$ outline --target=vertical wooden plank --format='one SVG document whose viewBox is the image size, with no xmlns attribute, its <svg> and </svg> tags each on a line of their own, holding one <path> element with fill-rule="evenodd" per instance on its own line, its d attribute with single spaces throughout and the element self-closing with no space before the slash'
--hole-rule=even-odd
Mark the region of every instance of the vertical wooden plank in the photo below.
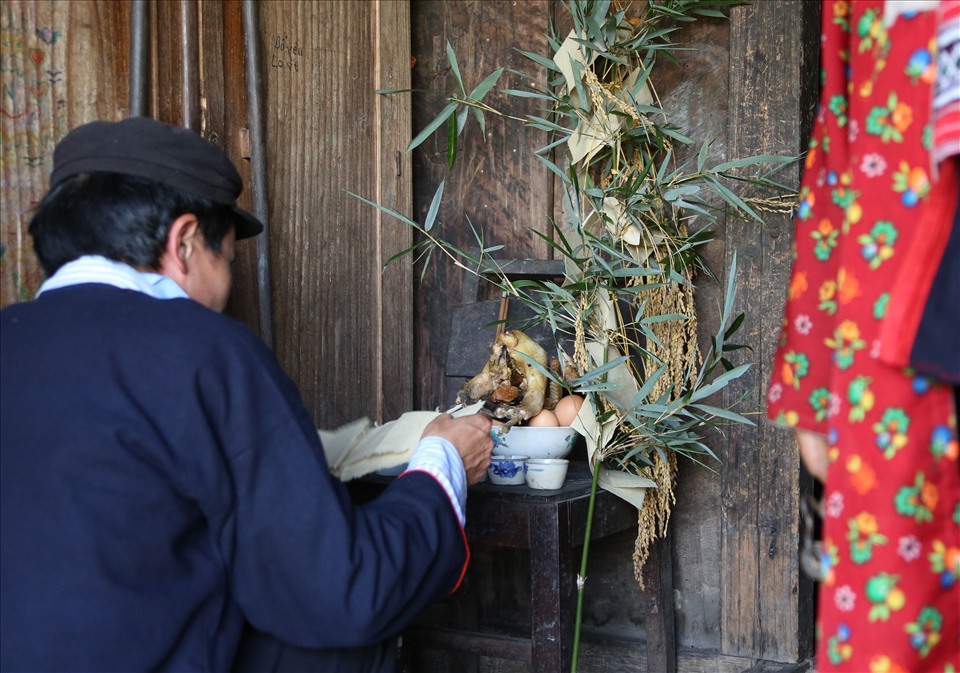
<svg viewBox="0 0 960 673">
<path fill-rule="evenodd" d="M 369 335 L 381 344 L 379 386 L 376 396 L 379 406 L 375 417 L 381 420 L 390 420 L 413 408 L 413 262 L 409 256 L 388 265 L 380 275 L 377 284 L 381 312 L 378 335 Z M 374 158 L 377 174 L 375 192 L 378 203 L 410 216 L 412 212 L 412 168 L 410 155 L 404 151 L 409 139 L 411 123 L 410 94 L 376 96 L 375 109 L 378 132 L 377 154 Z M 391 0 L 375 0 L 377 54 L 374 77 L 375 88 L 388 90 L 409 89 L 411 81 L 410 42 L 410 3 Z M 410 247 L 414 234 L 409 227 L 378 212 L 373 214 L 378 231 L 378 262 L 383 265 L 398 251 Z"/>
<path fill-rule="evenodd" d="M 330 428 L 362 415 L 377 416 L 382 377 L 380 336 L 383 304 L 394 299 L 382 290 L 380 233 L 376 210 L 347 195 L 347 191 L 376 200 L 384 180 L 378 181 L 381 134 L 374 64 L 378 54 L 391 54 L 386 46 L 378 47 L 377 40 L 399 39 L 398 30 L 386 31 L 378 39 L 377 3 L 299 1 L 261 4 L 260 11 L 268 150 L 275 346 L 279 360 L 297 384 L 317 424 Z"/>
<path fill-rule="evenodd" d="M 43 279 L 27 231 L 31 211 L 47 189 L 54 145 L 73 127 L 94 119 L 118 119 L 124 116 L 128 96 L 129 26 L 129 4 L 100 0 L 87 0 L 83 2 L 6 0 L 0 6 L 0 80 L 3 86 L 0 102 L 0 228 L 0 306 L 31 298 Z"/>
<path fill-rule="evenodd" d="M 728 468 L 723 464 L 710 463 L 715 472 L 687 460 L 679 460 L 676 500 L 670 520 L 675 598 L 675 632 L 678 646 L 717 649 L 720 641 L 720 602 L 721 568 L 717 561 L 720 554 L 720 472 Z M 658 58 L 651 77 L 663 106 L 670 116 L 695 143 L 691 146 L 677 146 L 678 161 L 691 159 L 703 142 L 710 141 L 707 166 L 733 158 L 727 143 L 726 103 L 729 99 L 729 57 L 730 25 L 727 19 L 701 18 L 685 26 L 673 37 L 680 45 L 697 45 L 694 49 L 677 50 L 675 64 L 665 58 Z M 701 352 L 706 353 L 709 346 L 709 336 L 718 330 L 725 286 L 706 274 L 695 276 L 698 334 Z M 700 250 L 709 268 L 722 278 L 725 266 L 725 244 L 722 223 L 714 229 L 713 241 Z M 721 457 L 725 440 L 721 433 L 711 433 L 705 442 Z M 744 350 L 737 354 L 744 361 L 751 359 Z"/>
<path fill-rule="evenodd" d="M 805 655 L 809 636 L 809 616 L 801 613 L 803 585 L 797 563 L 799 463 L 795 447 L 783 433 L 762 422 L 755 428 L 737 426 L 728 431 L 722 480 L 723 513 L 721 567 L 722 654 L 792 662 Z M 796 154 L 801 146 L 799 97 L 769 95 L 779 90 L 798 91 L 804 84 L 802 30 L 784 31 L 782 25 L 801 26 L 809 19 L 808 3 L 794 0 L 737 7 L 731 13 L 729 144 L 732 157 L 765 153 Z M 739 267 L 737 309 L 747 313 L 740 341 L 753 344 L 756 366 L 723 393 L 726 404 L 744 395 L 749 408 L 762 408 L 775 339 L 778 333 L 789 266 L 790 216 L 769 214 L 764 225 L 728 217 L 726 232 L 728 260 L 736 249 Z M 796 183 L 799 165 L 790 177 Z"/>
<path fill-rule="evenodd" d="M 150 5 L 151 28 L 150 32 L 151 70 L 151 103 L 149 116 L 171 124 L 184 126 L 182 88 L 183 57 L 182 36 L 182 15 L 180 2 L 154 1 Z"/>
<path fill-rule="evenodd" d="M 548 248 L 528 230 L 549 232 L 552 213 L 552 174 L 535 159 L 533 152 L 547 143 L 540 133 L 488 114 L 485 139 L 472 118 L 459 143 L 459 157 L 452 171 L 447 168 L 446 135 L 443 131 L 414 151 L 414 214 L 421 222 L 441 181 L 445 182 L 444 199 L 436 222 L 443 237 L 459 246 L 476 247 L 471 225 L 484 232 L 486 244 L 504 244 L 503 257 L 549 258 Z M 446 59 L 446 45 L 449 41 L 457 55 L 467 92 L 498 66 L 533 72 L 542 82 L 542 73 L 514 50 L 518 47 L 546 55 L 548 48 L 546 40 L 554 7 L 552 0 L 529 0 L 522 2 L 488 2 L 484 0 L 414 0 L 411 7 L 413 56 L 417 59 L 413 72 L 413 87 L 446 94 L 459 91 Z M 450 403 L 457 390 L 447 390 L 443 368 L 449 340 L 451 309 L 460 303 L 464 272 L 436 255 L 416 289 L 416 323 L 430 327 L 417 330 L 416 357 L 416 400 L 423 409 Z M 447 104 L 443 97 L 417 95 L 414 100 L 413 133 L 420 132 Z M 535 103 L 528 100 L 494 96 L 488 102 L 515 115 L 540 114 Z M 520 78 L 505 72 L 499 87 L 520 88 Z"/>
<path fill-rule="evenodd" d="M 200 87 L 202 108 L 201 131 L 204 137 L 218 144 L 231 159 L 240 173 L 244 184 L 244 191 L 237 202 L 242 208 L 252 211 L 252 177 L 248 143 L 245 132 L 248 127 L 247 92 L 245 73 L 245 37 L 242 21 L 242 8 L 240 0 L 203 0 L 200 4 Z M 255 238 L 238 242 L 233 269 L 233 285 L 229 302 L 225 312 L 247 324 L 255 333 L 259 333 L 259 307 L 258 300 L 256 246 Z"/>
</svg>

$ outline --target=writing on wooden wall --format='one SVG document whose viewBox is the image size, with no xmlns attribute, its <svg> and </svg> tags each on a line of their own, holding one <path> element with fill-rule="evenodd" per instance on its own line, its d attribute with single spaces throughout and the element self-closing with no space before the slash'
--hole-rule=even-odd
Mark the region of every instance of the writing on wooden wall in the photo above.
<svg viewBox="0 0 960 673">
<path fill-rule="evenodd" d="M 284 69 L 289 72 L 294 72 L 299 73 L 300 69 L 300 61 L 303 57 L 303 50 L 296 41 L 289 43 L 287 36 L 276 35 L 274 40 L 273 51 L 271 57 L 271 67 L 277 69 Z"/>
<path fill-rule="evenodd" d="M 43 7 L 32 4 L 8 2 L 0 12 L 0 82 L 3 88 L 0 108 L 0 220 L 2 227 L 0 238 L 0 306 L 30 298 L 42 280 L 42 274 L 36 261 L 27 229 L 31 212 L 45 191 L 54 147 L 67 130 L 64 70 L 60 62 L 63 53 L 57 46 L 64 33 L 63 28 L 55 25 L 52 12 L 46 13 Z"/>
</svg>

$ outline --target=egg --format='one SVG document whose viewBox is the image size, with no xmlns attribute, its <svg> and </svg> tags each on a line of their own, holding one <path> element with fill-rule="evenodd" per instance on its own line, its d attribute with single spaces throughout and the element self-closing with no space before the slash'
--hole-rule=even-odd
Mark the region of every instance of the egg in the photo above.
<svg viewBox="0 0 960 673">
<path fill-rule="evenodd" d="M 559 426 L 570 426 L 579 412 L 584 402 L 584 398 L 578 395 L 569 395 L 560 399 L 554 410 L 554 412 Z"/>
<path fill-rule="evenodd" d="M 555 427 L 559 425 L 557 417 L 553 411 L 544 408 L 541 412 L 531 418 L 527 421 L 527 425 L 531 427 Z"/>
</svg>

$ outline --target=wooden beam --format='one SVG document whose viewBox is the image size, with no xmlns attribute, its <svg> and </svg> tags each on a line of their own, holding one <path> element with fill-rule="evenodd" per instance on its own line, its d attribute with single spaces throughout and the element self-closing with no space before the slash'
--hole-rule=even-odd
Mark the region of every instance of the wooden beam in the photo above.
<svg viewBox="0 0 960 673">
<path fill-rule="evenodd" d="M 801 577 L 797 559 L 799 534 L 798 507 L 800 470 L 797 452 L 789 435 L 760 420 L 757 427 L 735 426 L 729 429 L 723 451 L 721 553 L 721 653 L 784 662 L 798 661 L 808 655 L 812 639 L 812 616 L 807 595 L 812 588 Z M 819 46 L 805 43 L 803 26 L 812 20 L 811 4 L 798 0 L 746 4 L 731 10 L 729 123 L 728 145 L 731 159 L 760 154 L 797 155 L 801 149 L 801 111 L 797 91 L 815 79 L 814 73 L 802 72 L 805 50 Z M 763 409 L 775 341 L 778 336 L 789 270 L 791 219 L 788 215 L 766 214 L 765 223 L 728 217 L 726 224 L 727 269 L 735 251 L 738 262 L 736 313 L 742 310 L 747 315 L 736 341 L 755 345 L 752 355 L 757 365 L 723 392 L 725 406 L 744 396 L 747 408 Z M 799 164 L 791 176 L 782 176 L 797 184 Z"/>
</svg>

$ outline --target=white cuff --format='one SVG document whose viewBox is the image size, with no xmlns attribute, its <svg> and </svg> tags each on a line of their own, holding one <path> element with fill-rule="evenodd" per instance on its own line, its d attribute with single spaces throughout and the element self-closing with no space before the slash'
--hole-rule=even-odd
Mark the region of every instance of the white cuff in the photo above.
<svg viewBox="0 0 960 673">
<path fill-rule="evenodd" d="M 429 436 L 421 439 L 413 453 L 406 469 L 407 471 L 416 470 L 424 471 L 432 475 L 444 489 L 459 520 L 461 526 L 465 525 L 465 512 L 467 487 L 466 472 L 458 452 L 451 442 L 438 436 Z"/>
</svg>

